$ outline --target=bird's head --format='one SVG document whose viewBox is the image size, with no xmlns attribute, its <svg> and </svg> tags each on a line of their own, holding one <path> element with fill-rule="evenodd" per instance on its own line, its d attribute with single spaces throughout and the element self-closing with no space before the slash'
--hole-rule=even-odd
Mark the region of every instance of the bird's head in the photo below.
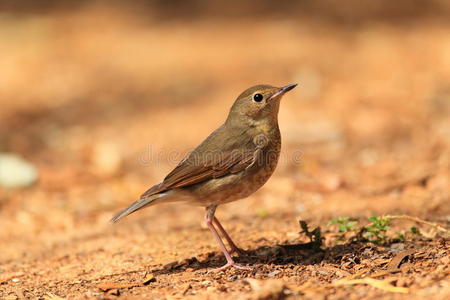
<svg viewBox="0 0 450 300">
<path fill-rule="evenodd" d="M 237 123 L 257 123 L 261 121 L 273 121 L 277 122 L 277 118 L 280 100 L 284 94 L 297 86 L 297 84 L 291 84 L 280 88 L 269 85 L 257 85 L 249 88 L 239 95 L 230 110 L 227 122 Z"/>
</svg>

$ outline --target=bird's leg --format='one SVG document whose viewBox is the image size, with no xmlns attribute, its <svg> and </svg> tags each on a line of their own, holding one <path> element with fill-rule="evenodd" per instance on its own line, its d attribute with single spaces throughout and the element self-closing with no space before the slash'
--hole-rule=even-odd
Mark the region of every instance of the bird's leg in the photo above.
<svg viewBox="0 0 450 300">
<path fill-rule="evenodd" d="M 206 208 L 206 213 L 205 220 L 206 224 L 219 244 L 220 247 L 227 261 L 227 263 L 223 266 L 217 269 L 217 271 L 221 271 L 226 269 L 230 267 L 234 267 L 240 269 L 251 269 L 250 267 L 242 266 L 236 263 L 235 263 L 230 254 L 226 248 L 217 231 L 213 224 L 215 210 L 216 210 L 217 206 L 213 205 Z"/>
<path fill-rule="evenodd" d="M 240 255 L 244 255 L 245 253 L 245 251 L 241 249 L 236 245 L 228 234 L 223 227 L 216 217 L 214 216 L 213 220 L 213 224 L 215 224 L 222 235 L 227 241 L 231 249 L 230 253 L 234 253 L 235 252 L 239 254 Z"/>
</svg>

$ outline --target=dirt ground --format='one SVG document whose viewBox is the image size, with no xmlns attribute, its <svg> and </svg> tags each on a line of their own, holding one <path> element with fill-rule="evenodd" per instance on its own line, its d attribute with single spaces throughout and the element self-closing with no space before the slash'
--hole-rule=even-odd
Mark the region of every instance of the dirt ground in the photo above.
<svg viewBox="0 0 450 300">
<path fill-rule="evenodd" d="M 373 18 L 344 23 L 332 16 L 319 20 L 307 15 L 255 14 L 220 17 L 215 15 L 187 18 L 164 18 L 147 7 L 145 12 L 101 5 L 35 13 L 3 12 L 0 19 L 0 152 L 16 153 L 37 167 L 40 179 L 33 186 L 19 189 L 0 188 L 0 299 L 195 299 L 450 299 L 450 25 L 448 19 L 427 15 L 396 21 Z M 256 267 L 251 271 L 230 269 L 223 272 L 212 271 L 226 262 L 203 221 L 203 209 L 182 204 L 159 205 L 139 212 L 112 226 L 108 221 L 115 212 L 135 200 L 141 193 L 164 177 L 186 153 L 223 122 L 235 97 L 246 88 L 262 82 L 279 86 L 298 82 L 299 86 L 283 99 L 279 119 L 283 142 L 282 155 L 276 172 L 263 188 L 247 199 L 219 207 L 217 215 L 238 245 L 249 252 L 236 261 Z M 384 241 L 375 244 L 357 236 L 356 232 L 339 233 L 336 225 L 327 226 L 328 221 L 347 216 L 362 226 L 370 225 L 369 216 L 392 216 Z M 301 219 L 312 229 L 321 227 L 322 245 L 313 245 L 298 224 Z"/>
</svg>

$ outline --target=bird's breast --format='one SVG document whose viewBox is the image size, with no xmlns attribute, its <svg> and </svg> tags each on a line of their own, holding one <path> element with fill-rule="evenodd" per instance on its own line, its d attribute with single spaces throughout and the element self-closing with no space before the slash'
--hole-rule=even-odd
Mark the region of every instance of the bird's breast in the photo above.
<svg viewBox="0 0 450 300">
<path fill-rule="evenodd" d="M 217 205 L 241 199 L 247 197 L 252 194 L 265 184 L 275 170 L 279 158 L 281 147 L 281 143 L 279 135 L 275 135 L 270 137 L 267 145 L 259 151 L 254 163 L 249 167 L 239 173 L 233 174 L 210 180 L 196 186 L 190 190 L 197 195 L 197 204 L 204 206 L 215 204 Z"/>
</svg>

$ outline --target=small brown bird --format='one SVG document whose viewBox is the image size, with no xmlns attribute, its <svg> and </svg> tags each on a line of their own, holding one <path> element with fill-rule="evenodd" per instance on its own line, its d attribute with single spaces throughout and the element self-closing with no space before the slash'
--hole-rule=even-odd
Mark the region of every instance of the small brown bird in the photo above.
<svg viewBox="0 0 450 300">
<path fill-rule="evenodd" d="M 116 222 L 122 218 L 144 207 L 164 202 L 182 201 L 206 207 L 206 224 L 213 234 L 225 256 L 227 263 L 217 270 L 222 270 L 232 266 L 241 269 L 251 268 L 236 264 L 219 235 L 218 230 L 226 240 L 233 252 L 242 252 L 235 244 L 214 215 L 218 205 L 244 198 L 250 195 L 260 188 L 271 176 L 277 164 L 281 146 L 281 141 L 278 123 L 278 114 L 281 97 L 288 91 L 294 88 L 298 84 L 292 84 L 279 88 L 268 85 L 256 85 L 243 92 L 235 101 L 224 124 L 208 136 L 196 149 L 191 152 L 166 176 L 162 182 L 152 187 L 140 196 L 140 200 L 135 202 L 114 216 L 111 221 Z"/>
</svg>

